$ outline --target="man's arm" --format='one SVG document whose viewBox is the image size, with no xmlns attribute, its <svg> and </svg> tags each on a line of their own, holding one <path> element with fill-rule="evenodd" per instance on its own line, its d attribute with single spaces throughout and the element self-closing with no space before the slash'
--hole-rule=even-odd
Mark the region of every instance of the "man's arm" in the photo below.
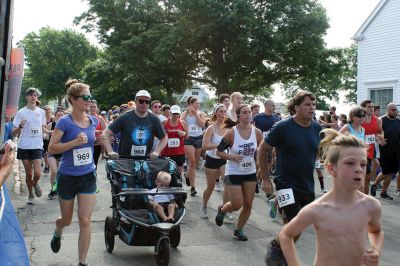
<svg viewBox="0 0 400 266">
<path fill-rule="evenodd" d="M 257 157 L 259 168 L 258 174 L 259 176 L 263 181 L 263 187 L 264 191 L 268 194 L 272 194 L 273 192 L 273 188 L 271 180 L 269 178 L 269 170 L 271 167 L 271 165 L 269 165 L 268 154 L 272 153 L 272 151 L 273 147 L 265 142 L 265 140 L 263 140 L 258 148 L 257 153 Z"/>
<path fill-rule="evenodd" d="M 5 148 L 5 152 L 3 157 L 0 163 L 0 187 L 2 186 L 8 177 L 11 171 L 14 161 L 15 155 L 15 151 L 12 149 L 11 148 L 9 144 L 6 144 Z"/>
<path fill-rule="evenodd" d="M 111 145 L 114 134 L 108 127 L 104 132 L 104 137 L 105 137 L 103 145 L 106 152 L 106 154 L 111 155 L 109 154 L 113 153 L 112 145 Z"/>
</svg>

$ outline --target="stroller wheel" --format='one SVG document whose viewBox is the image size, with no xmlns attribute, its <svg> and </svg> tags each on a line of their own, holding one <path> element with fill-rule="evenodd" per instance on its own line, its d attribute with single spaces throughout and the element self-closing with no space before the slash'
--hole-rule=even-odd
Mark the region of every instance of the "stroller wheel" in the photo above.
<svg viewBox="0 0 400 266">
<path fill-rule="evenodd" d="M 168 237 L 160 237 L 158 241 L 156 246 L 155 247 L 155 256 L 156 262 L 158 266 L 165 266 L 169 264 L 170 254 L 170 250 L 169 245 L 170 245 Z"/>
<path fill-rule="evenodd" d="M 172 248 L 177 248 L 179 246 L 180 242 L 181 234 L 180 230 L 180 226 L 179 225 L 172 230 L 171 230 L 169 235 L 170 239 L 170 244 Z"/>
<path fill-rule="evenodd" d="M 108 216 L 107 215 L 105 222 L 104 232 L 106 249 L 111 254 L 114 248 L 115 238 L 115 231 L 116 233 L 114 222 L 112 217 Z"/>
</svg>

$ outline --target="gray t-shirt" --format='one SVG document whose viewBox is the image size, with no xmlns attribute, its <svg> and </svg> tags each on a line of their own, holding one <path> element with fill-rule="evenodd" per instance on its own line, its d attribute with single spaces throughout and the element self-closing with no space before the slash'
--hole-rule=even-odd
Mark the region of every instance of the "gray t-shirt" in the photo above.
<svg viewBox="0 0 400 266">
<path fill-rule="evenodd" d="M 314 193 L 314 182 L 313 173 L 319 145 L 320 141 L 320 132 L 322 128 L 319 124 L 312 120 L 310 127 L 303 127 L 296 123 L 293 117 L 280 121 L 274 125 L 265 138 L 265 143 L 277 148 L 276 174 L 274 182 L 282 184 L 288 188 L 293 188 L 305 192 Z"/>
<path fill-rule="evenodd" d="M 121 135 L 119 147 L 119 154 L 123 156 L 133 156 L 138 157 L 147 156 L 150 154 L 153 144 L 154 136 L 160 139 L 166 135 L 164 128 L 158 117 L 153 114 L 148 112 L 147 116 L 142 118 L 137 115 L 134 110 L 125 113 L 118 117 L 108 128 L 115 134 L 121 131 Z"/>
</svg>

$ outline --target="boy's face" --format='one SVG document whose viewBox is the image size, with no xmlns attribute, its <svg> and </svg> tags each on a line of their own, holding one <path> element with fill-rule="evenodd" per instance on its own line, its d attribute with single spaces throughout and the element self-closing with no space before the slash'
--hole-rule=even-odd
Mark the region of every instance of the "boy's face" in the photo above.
<svg viewBox="0 0 400 266">
<path fill-rule="evenodd" d="M 337 165 L 329 164 L 328 169 L 329 173 L 338 181 L 341 187 L 353 190 L 358 190 L 363 185 L 364 179 L 366 173 L 367 161 L 367 154 L 366 149 L 360 148 L 350 147 L 346 147 L 341 150 L 340 154 L 340 158 Z"/>
<path fill-rule="evenodd" d="M 161 178 L 161 179 L 156 181 L 157 188 L 158 187 L 169 187 L 169 182 L 165 179 Z"/>
</svg>

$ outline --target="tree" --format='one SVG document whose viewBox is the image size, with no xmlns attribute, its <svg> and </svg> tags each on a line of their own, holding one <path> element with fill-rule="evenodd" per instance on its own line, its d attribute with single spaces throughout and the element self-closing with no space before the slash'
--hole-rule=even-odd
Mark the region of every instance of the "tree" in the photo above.
<svg viewBox="0 0 400 266">
<path fill-rule="evenodd" d="M 323 37 L 328 27 L 328 22 L 324 8 L 315 0 L 274 0 L 270 1 L 226 0 L 123 0 L 119 1 L 99 0 L 87 0 L 90 9 L 75 20 L 88 30 L 97 30 L 101 42 L 106 45 L 106 52 L 110 54 L 111 63 L 114 67 L 124 69 L 124 77 L 132 90 L 137 90 L 139 85 L 166 89 L 168 94 L 175 88 L 180 89 L 181 85 L 194 81 L 198 81 L 216 89 L 216 95 L 238 91 L 248 95 L 269 95 L 272 91 L 271 85 L 280 82 L 290 84 L 300 79 L 316 73 L 326 73 L 329 65 L 324 63 L 329 53 L 325 48 Z"/>
<path fill-rule="evenodd" d="M 343 91 L 347 91 L 346 100 L 347 103 L 357 103 L 357 45 L 354 43 L 351 47 L 343 49 L 343 59 L 342 57 L 344 67 L 343 68 Z"/>
<path fill-rule="evenodd" d="M 46 100 L 53 99 L 57 99 L 60 105 L 65 92 L 64 83 L 70 78 L 82 79 L 83 75 L 83 69 L 88 62 L 96 58 L 96 48 L 90 44 L 83 34 L 68 29 L 60 31 L 46 27 L 40 29 L 38 33 L 29 33 L 22 41 L 18 43 L 18 46 L 25 49 L 26 59 L 26 64 L 29 69 L 27 73 L 26 78 L 31 80 L 31 85 L 40 89 L 43 92 L 42 99 Z"/>
</svg>

